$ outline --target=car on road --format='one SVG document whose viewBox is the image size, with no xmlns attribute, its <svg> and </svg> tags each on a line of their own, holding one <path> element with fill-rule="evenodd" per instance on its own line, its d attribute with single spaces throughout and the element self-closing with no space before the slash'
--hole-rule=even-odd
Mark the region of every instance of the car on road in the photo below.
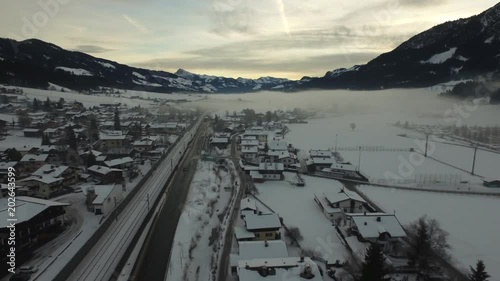
<svg viewBox="0 0 500 281">
<path fill-rule="evenodd" d="M 36 273 L 38 270 L 39 269 L 33 266 L 23 266 L 19 268 L 19 272 L 22 273 L 30 273 L 28 274 Z"/>
</svg>

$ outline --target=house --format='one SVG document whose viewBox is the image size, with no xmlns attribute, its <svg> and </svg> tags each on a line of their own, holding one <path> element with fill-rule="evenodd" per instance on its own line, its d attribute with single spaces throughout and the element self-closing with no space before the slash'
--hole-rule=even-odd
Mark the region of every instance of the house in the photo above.
<svg viewBox="0 0 500 281">
<path fill-rule="evenodd" d="M 309 172 L 316 172 L 321 171 L 326 168 L 330 168 L 332 165 L 336 163 L 336 159 L 332 157 L 328 157 L 324 156 L 325 157 L 316 157 L 310 158 L 306 160 L 306 164 Z"/>
<path fill-rule="evenodd" d="M 257 210 L 256 201 L 248 197 L 243 199 L 240 202 L 240 217 L 243 218 L 247 215 L 250 214 L 256 214 L 257 212 Z"/>
<path fill-rule="evenodd" d="M 54 236 L 52 235 L 63 229 L 61 226 L 64 221 L 65 209 L 70 204 L 22 196 L 16 196 L 16 210 L 15 237 L 16 257 L 21 256 L 31 255 L 35 245 L 42 245 Z M 3 253 L 8 253 L 11 246 L 7 243 L 11 234 L 11 229 L 7 220 L 10 211 L 8 207 L 10 206 L 8 198 L 0 198 L 0 216 L 2 219 L 0 223 L 0 250 Z M 6 262 L 6 255 L 2 255 L 0 259 L 2 263 Z"/>
<path fill-rule="evenodd" d="M 50 138 L 56 138 L 61 136 L 63 132 L 64 131 L 60 128 L 48 128 L 43 131 L 43 134 L 47 135 Z"/>
<path fill-rule="evenodd" d="M 66 160 L 68 145 L 41 145 L 37 151 L 37 153 L 42 154 L 48 154 L 47 163 L 54 164 L 62 164 Z"/>
<path fill-rule="evenodd" d="M 319 157 L 321 158 L 328 157 L 326 158 L 333 157 L 333 152 L 330 150 L 310 150 L 309 152 L 310 158 L 314 158 Z"/>
<path fill-rule="evenodd" d="M 273 240 L 280 239 L 280 235 L 281 221 L 277 213 L 272 213 L 270 214 L 247 214 L 244 218 L 246 230 L 253 233 L 256 240 Z"/>
<path fill-rule="evenodd" d="M 225 149 L 228 147 L 229 143 L 229 138 L 225 137 L 224 138 L 220 137 L 211 137 L 210 140 L 210 145 L 216 147 L 217 147 L 220 149 Z"/>
<path fill-rule="evenodd" d="M 239 261 L 243 261 L 250 260 L 260 258 L 285 258 L 289 256 L 287 247 L 285 242 L 281 240 L 273 240 L 269 241 L 238 241 L 239 254 L 231 254 L 230 259 L 230 265 L 232 273 L 237 273 L 237 269 Z"/>
<path fill-rule="evenodd" d="M 267 155 L 271 162 L 276 162 L 283 163 L 285 167 L 285 168 L 289 168 L 293 166 L 297 163 L 297 158 L 295 154 L 292 154 L 286 150 L 269 150 L 267 154 Z"/>
<path fill-rule="evenodd" d="M 247 161 L 254 162 L 257 160 L 259 152 L 259 150 L 257 146 L 242 146 L 241 151 L 241 158 Z"/>
<path fill-rule="evenodd" d="M 9 168 L 13 167 L 16 171 L 17 173 L 17 168 L 18 162 L 16 161 L 11 161 L 9 162 L 0 162 L 0 183 L 7 183 L 8 177 L 9 179 L 8 173 L 9 175 Z"/>
<path fill-rule="evenodd" d="M 100 139 L 99 143 L 102 150 L 118 149 L 122 149 L 128 146 L 128 141 L 126 135 L 119 133 L 115 133 L 117 134 L 100 134 L 99 139 Z"/>
<path fill-rule="evenodd" d="M 344 188 L 338 189 L 340 190 L 320 194 L 316 194 L 314 199 L 318 204 L 324 213 L 328 218 L 337 222 L 338 223 L 342 219 L 344 219 L 346 213 L 363 213 L 367 211 L 366 202 L 360 195 L 355 192 L 348 190 Z"/>
<path fill-rule="evenodd" d="M 27 137 L 38 138 L 42 136 L 42 130 L 37 128 L 27 128 L 23 130 L 24 137 Z"/>
<path fill-rule="evenodd" d="M 86 192 L 87 198 L 87 202 L 89 210 L 93 212 L 97 215 L 101 215 L 108 216 L 114 208 L 120 204 L 123 198 L 123 187 L 117 183 L 112 185 L 96 185 L 92 187 L 87 188 Z"/>
<path fill-rule="evenodd" d="M 262 175 L 263 175 L 264 180 L 282 180 L 283 178 L 284 167 L 283 163 L 269 163 L 263 162 L 265 163 L 259 163 L 259 167 L 258 172 Z"/>
<path fill-rule="evenodd" d="M 65 166 L 60 166 L 45 164 L 30 176 L 17 182 L 30 189 L 29 194 L 31 196 L 42 198 L 49 198 L 61 193 L 60 192 L 64 189 L 77 182 L 78 180 L 78 174 L 75 169 Z"/>
<path fill-rule="evenodd" d="M 400 239 L 406 237 L 406 234 L 398 219 L 393 214 L 375 213 L 372 214 L 368 213 L 363 214 L 349 214 L 350 221 L 349 230 L 352 234 L 356 235 L 360 241 L 374 243 L 378 243 L 386 253 L 397 252 L 401 249 Z"/>
<path fill-rule="evenodd" d="M 104 162 L 107 167 L 112 168 L 120 169 L 124 169 L 128 168 L 132 166 L 134 161 L 131 157 L 123 157 L 125 158 L 120 158 L 107 161 Z"/>
<path fill-rule="evenodd" d="M 22 170 L 23 174 L 30 174 L 42 167 L 46 163 L 49 156 L 49 154 L 27 154 L 23 156 L 23 157 L 20 161 L 19 165 Z"/>
<path fill-rule="evenodd" d="M 261 130 L 257 130 L 253 128 L 251 130 L 247 130 L 243 133 L 242 138 L 243 139 L 245 139 L 249 137 L 255 137 L 258 141 L 262 143 L 266 143 L 268 139 L 268 132 Z"/>
<path fill-rule="evenodd" d="M 500 180 L 483 180 L 483 185 L 486 187 L 500 188 Z"/>
<path fill-rule="evenodd" d="M 262 280 L 271 281 L 294 280 L 322 281 L 323 277 L 318 266 L 314 261 L 307 257 L 285 257 L 281 258 L 259 258 L 248 260 L 239 261 L 238 264 L 237 273 L 240 281 L 251 281 Z"/>
<path fill-rule="evenodd" d="M 274 140 L 269 143 L 269 150 L 272 151 L 288 151 L 288 146 L 287 142 L 278 140 Z"/>
<path fill-rule="evenodd" d="M 141 152 L 145 152 L 153 150 L 155 146 L 156 140 L 156 138 L 144 138 L 136 141 L 132 144 L 137 151 Z"/>
<path fill-rule="evenodd" d="M 95 165 L 88 168 L 88 173 L 93 176 L 99 180 L 101 184 L 106 184 L 118 182 L 122 182 L 123 180 L 123 171 L 119 169 L 110 168 L 103 166 Z"/>
</svg>

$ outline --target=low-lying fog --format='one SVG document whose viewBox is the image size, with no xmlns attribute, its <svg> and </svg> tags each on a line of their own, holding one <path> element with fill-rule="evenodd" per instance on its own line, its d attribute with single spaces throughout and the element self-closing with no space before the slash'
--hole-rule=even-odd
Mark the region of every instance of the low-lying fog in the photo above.
<svg viewBox="0 0 500 281">
<path fill-rule="evenodd" d="M 495 125 L 500 124 L 500 106 L 485 104 L 481 101 L 475 101 L 481 103 L 476 106 L 470 101 L 439 97 L 440 90 L 420 89 L 393 89 L 378 91 L 350 91 L 342 90 L 320 91 L 309 91 L 293 93 L 263 92 L 243 94 L 224 94 L 208 95 L 208 99 L 194 102 L 194 104 L 212 111 L 222 112 L 229 111 L 237 111 L 247 108 L 252 108 L 259 112 L 292 109 L 296 107 L 317 111 L 321 117 L 321 113 L 343 117 L 355 115 L 359 117 L 364 116 L 368 118 L 375 115 L 381 117 L 385 116 L 386 122 L 390 122 L 419 119 L 419 123 L 440 124 Z"/>
</svg>

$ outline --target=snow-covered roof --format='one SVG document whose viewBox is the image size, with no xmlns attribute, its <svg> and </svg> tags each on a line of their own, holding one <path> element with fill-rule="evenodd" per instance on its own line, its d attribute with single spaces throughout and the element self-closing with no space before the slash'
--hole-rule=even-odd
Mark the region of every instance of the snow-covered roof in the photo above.
<svg viewBox="0 0 500 281">
<path fill-rule="evenodd" d="M 257 139 L 255 135 L 242 135 L 241 138 L 242 141 L 247 140 L 255 140 Z"/>
<path fill-rule="evenodd" d="M 96 185 L 92 188 L 94 189 L 96 195 L 97 195 L 93 201 L 92 204 L 103 204 L 106 199 L 107 198 L 108 198 L 112 191 L 116 188 L 120 188 L 119 186 L 115 185 Z"/>
<path fill-rule="evenodd" d="M 252 230 L 269 229 L 279 229 L 281 226 L 281 222 L 279 217 L 277 213 L 273 213 L 271 214 L 257 215 L 259 214 L 249 215 L 245 216 L 244 220 L 245 220 L 247 230 L 252 231 Z"/>
<path fill-rule="evenodd" d="M 16 199 L 16 214 L 17 224 L 27 221 L 31 219 L 42 212 L 46 209 L 53 206 L 68 206 L 71 204 L 54 201 L 41 199 L 31 197 L 17 196 Z M 9 212 L 8 209 L 8 202 L 7 198 L 0 198 L 0 229 L 8 226 L 9 222 L 7 221 Z"/>
<path fill-rule="evenodd" d="M 10 161 L 12 162 L 0 162 L 0 171 L 2 171 L 6 172 L 7 171 L 9 167 L 14 167 L 19 162 L 15 161 Z"/>
<path fill-rule="evenodd" d="M 90 171 L 104 175 L 105 175 L 111 172 L 116 171 L 123 171 L 119 169 L 114 169 L 103 166 L 95 165 L 88 168 L 89 172 Z"/>
<path fill-rule="evenodd" d="M 256 201 L 250 198 L 245 198 L 240 201 L 240 210 L 252 210 L 256 211 L 257 210 Z"/>
<path fill-rule="evenodd" d="M 404 237 L 407 235 L 395 215 L 388 214 L 380 215 L 382 214 L 374 215 L 359 215 L 352 215 L 351 218 L 353 221 L 362 237 L 366 239 L 369 238 L 377 238 L 383 233 L 387 233 L 391 235 L 391 237 Z"/>
<path fill-rule="evenodd" d="M 300 257 L 286 257 L 284 258 L 264 258 L 241 261 L 237 264 L 239 268 L 238 275 L 240 281 L 282 281 L 285 275 L 287 279 L 291 279 L 315 281 L 322 281 L 323 278 L 316 263 L 309 258 L 304 258 L 303 262 Z M 275 274 L 270 274 L 264 277 L 258 271 L 263 268 L 272 268 L 275 270 Z M 310 279 L 303 279 L 300 275 L 305 271 L 306 267 L 310 269 L 310 272 L 315 276 Z"/>
<path fill-rule="evenodd" d="M 138 140 L 133 143 L 134 146 L 152 146 L 154 142 L 155 141 L 149 140 Z"/>
<path fill-rule="evenodd" d="M 257 141 L 254 137 L 253 139 L 242 139 L 241 144 L 240 144 L 242 147 L 247 146 L 258 146 L 259 144 L 258 139 Z"/>
<path fill-rule="evenodd" d="M 324 193 L 325 198 L 332 204 L 340 202 L 347 200 L 352 200 L 361 202 L 366 203 L 366 201 L 357 193 L 353 191 L 348 190 L 344 188 L 343 188 L 336 191 L 335 191 Z"/>
<path fill-rule="evenodd" d="M 66 166 L 60 166 L 48 164 L 45 164 L 32 174 L 38 176 L 46 176 L 59 177 L 70 167 Z"/>
<path fill-rule="evenodd" d="M 28 154 L 24 155 L 20 162 L 45 162 L 47 159 L 49 155 L 47 154 L 41 154 L 37 155 L 33 154 Z"/>
<path fill-rule="evenodd" d="M 309 153 L 311 157 L 329 157 L 333 156 L 333 152 L 329 150 L 310 150 Z"/>
<path fill-rule="evenodd" d="M 284 150 L 277 150 L 271 151 L 272 150 L 268 151 L 268 156 L 275 156 L 279 158 L 279 159 L 291 157 L 291 155 L 288 151 Z"/>
<path fill-rule="evenodd" d="M 126 135 L 110 135 L 101 133 L 99 136 L 100 140 L 122 140 L 126 139 Z"/>
<path fill-rule="evenodd" d="M 246 239 L 251 239 L 255 238 L 255 234 L 254 233 L 249 231 L 244 227 L 239 226 L 235 226 L 234 228 L 234 232 L 237 240 Z"/>
<path fill-rule="evenodd" d="M 270 241 L 239 241 L 239 255 L 234 257 L 239 261 L 249 260 L 257 258 L 284 258 L 289 256 L 286 244 L 283 240 L 274 240 Z"/>
<path fill-rule="evenodd" d="M 331 165 L 330 169 L 335 170 L 353 171 L 356 171 L 356 166 L 353 165 L 349 163 L 335 163 Z"/>
<path fill-rule="evenodd" d="M 336 163 L 336 160 L 332 157 L 315 157 L 311 159 L 310 159 L 309 163 L 316 164 L 328 164 L 330 165 Z"/>
<path fill-rule="evenodd" d="M 210 139 L 210 143 L 221 144 L 225 144 L 229 143 L 229 139 L 227 138 L 223 138 L 213 137 L 211 138 Z"/>
<path fill-rule="evenodd" d="M 134 160 L 130 157 L 125 157 L 123 158 L 114 159 L 112 160 L 103 162 L 109 167 L 113 167 L 125 164 L 132 163 Z"/>
<path fill-rule="evenodd" d="M 284 171 L 284 164 L 282 163 L 259 163 L 259 171 Z"/>
<path fill-rule="evenodd" d="M 39 132 L 40 130 L 41 129 L 33 128 L 26 128 L 22 131 L 25 132 Z"/>
<path fill-rule="evenodd" d="M 270 150 L 281 151 L 287 151 L 287 142 L 284 141 L 274 140 L 269 143 L 269 148 Z"/>
<path fill-rule="evenodd" d="M 243 146 L 241 150 L 242 153 L 258 153 L 258 146 Z"/>
</svg>

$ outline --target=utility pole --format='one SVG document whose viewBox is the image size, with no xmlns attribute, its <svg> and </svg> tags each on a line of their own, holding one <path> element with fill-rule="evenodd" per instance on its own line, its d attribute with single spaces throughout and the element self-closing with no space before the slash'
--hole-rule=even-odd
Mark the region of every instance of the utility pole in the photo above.
<svg viewBox="0 0 500 281">
<path fill-rule="evenodd" d="M 476 153 L 477 154 L 478 147 L 477 143 L 474 149 L 474 153 L 473 162 L 471 174 L 474 175 L 475 171 Z"/>
<path fill-rule="evenodd" d="M 148 192 L 147 197 L 148 212 L 150 209 L 150 197 Z"/>
<path fill-rule="evenodd" d="M 335 152 L 337 152 L 337 148 L 338 134 L 336 134 L 335 143 Z"/>
<path fill-rule="evenodd" d="M 358 172 L 360 172 L 361 157 L 361 146 L 358 146 L 359 150 L 358 163 Z"/>
<path fill-rule="evenodd" d="M 428 144 L 428 140 L 429 136 L 430 135 L 426 134 L 426 138 L 425 153 L 425 157 L 427 157 Z"/>
</svg>

